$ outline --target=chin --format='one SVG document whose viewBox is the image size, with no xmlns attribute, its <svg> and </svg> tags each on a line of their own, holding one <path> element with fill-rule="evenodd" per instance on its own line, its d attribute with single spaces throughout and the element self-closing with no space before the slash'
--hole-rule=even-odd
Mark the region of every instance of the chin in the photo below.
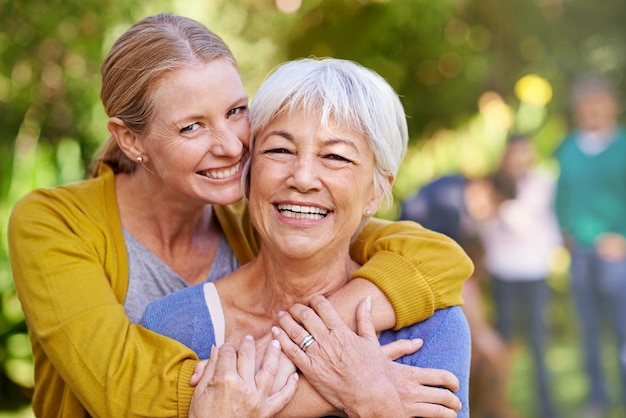
<svg viewBox="0 0 626 418">
<path fill-rule="evenodd" d="M 233 204 L 240 201 L 243 197 L 240 193 L 236 194 L 231 195 L 233 196 L 228 197 L 222 196 L 219 198 L 214 199 L 210 199 L 208 203 L 210 204 L 221 205 L 228 205 Z"/>
<path fill-rule="evenodd" d="M 211 193 L 203 194 L 203 201 L 208 204 L 227 205 L 235 203 L 241 200 L 243 197 L 241 190 L 238 184 L 237 186 L 226 188 L 227 189 L 217 188 L 211 190 Z"/>
</svg>

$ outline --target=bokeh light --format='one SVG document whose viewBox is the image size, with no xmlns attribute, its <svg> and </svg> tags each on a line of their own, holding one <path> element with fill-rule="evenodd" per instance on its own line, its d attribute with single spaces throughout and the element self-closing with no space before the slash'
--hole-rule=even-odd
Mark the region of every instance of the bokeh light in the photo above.
<svg viewBox="0 0 626 418">
<path fill-rule="evenodd" d="M 535 74 L 528 74 L 517 81 L 515 85 L 515 93 L 518 99 L 524 103 L 539 106 L 544 106 L 551 100 L 553 92 L 550 83 L 543 78 Z"/>
<path fill-rule="evenodd" d="M 276 6 L 281 12 L 286 13 L 293 13 L 300 9 L 302 2 L 301 0 L 276 0 L 275 2 Z"/>
</svg>

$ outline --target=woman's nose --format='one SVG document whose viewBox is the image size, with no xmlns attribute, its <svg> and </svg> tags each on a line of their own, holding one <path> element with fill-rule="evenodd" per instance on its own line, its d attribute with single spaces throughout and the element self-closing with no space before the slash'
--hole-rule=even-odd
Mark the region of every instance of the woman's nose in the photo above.
<svg viewBox="0 0 626 418">
<path fill-rule="evenodd" d="M 313 190 L 318 190 L 321 186 L 319 167 L 317 165 L 314 157 L 298 155 L 294 160 L 292 167 L 292 172 L 289 179 L 290 186 L 295 188 L 301 192 L 307 192 Z"/>
<path fill-rule="evenodd" d="M 217 133 L 214 138 L 215 143 L 212 148 L 212 152 L 216 155 L 221 156 L 237 156 L 241 154 L 244 144 L 237 134 L 237 132 L 228 129 L 224 129 Z"/>
</svg>

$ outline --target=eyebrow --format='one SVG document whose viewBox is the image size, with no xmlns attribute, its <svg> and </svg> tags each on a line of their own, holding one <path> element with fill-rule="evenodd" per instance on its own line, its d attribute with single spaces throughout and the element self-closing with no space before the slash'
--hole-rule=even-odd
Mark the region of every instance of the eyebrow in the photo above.
<svg viewBox="0 0 626 418">
<path fill-rule="evenodd" d="M 268 135 L 264 135 L 267 137 L 272 136 L 280 136 L 293 142 L 295 139 L 293 135 L 287 131 L 281 130 L 274 130 L 270 132 L 269 131 Z"/>
<path fill-rule="evenodd" d="M 331 139 L 324 141 L 324 144 L 327 145 L 344 144 L 352 148 L 357 152 L 359 152 L 359 151 L 354 142 L 347 139 L 335 137 L 332 137 Z"/>
<path fill-rule="evenodd" d="M 205 118 L 206 114 L 199 113 L 195 114 L 184 115 L 175 119 L 171 120 L 171 124 L 174 128 L 189 121 L 196 121 Z M 235 100 L 230 104 L 228 108 L 229 110 L 243 106 L 249 106 L 249 97 L 246 95 Z"/>
</svg>

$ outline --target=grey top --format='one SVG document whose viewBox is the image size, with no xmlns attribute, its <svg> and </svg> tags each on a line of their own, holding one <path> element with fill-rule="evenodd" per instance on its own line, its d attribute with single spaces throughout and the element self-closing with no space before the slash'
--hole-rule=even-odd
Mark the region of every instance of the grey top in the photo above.
<svg viewBox="0 0 626 418">
<path fill-rule="evenodd" d="M 153 253 L 133 237 L 127 230 L 123 229 L 124 238 L 128 254 L 129 270 L 129 281 L 127 294 L 124 303 L 125 310 L 132 323 L 140 323 L 147 305 L 151 302 L 162 298 L 175 291 L 183 289 L 189 286 L 183 279 Z M 213 264 L 208 274 L 207 281 L 212 282 L 229 274 L 239 268 L 239 263 L 226 240 L 223 236 L 220 240 Z"/>
</svg>

